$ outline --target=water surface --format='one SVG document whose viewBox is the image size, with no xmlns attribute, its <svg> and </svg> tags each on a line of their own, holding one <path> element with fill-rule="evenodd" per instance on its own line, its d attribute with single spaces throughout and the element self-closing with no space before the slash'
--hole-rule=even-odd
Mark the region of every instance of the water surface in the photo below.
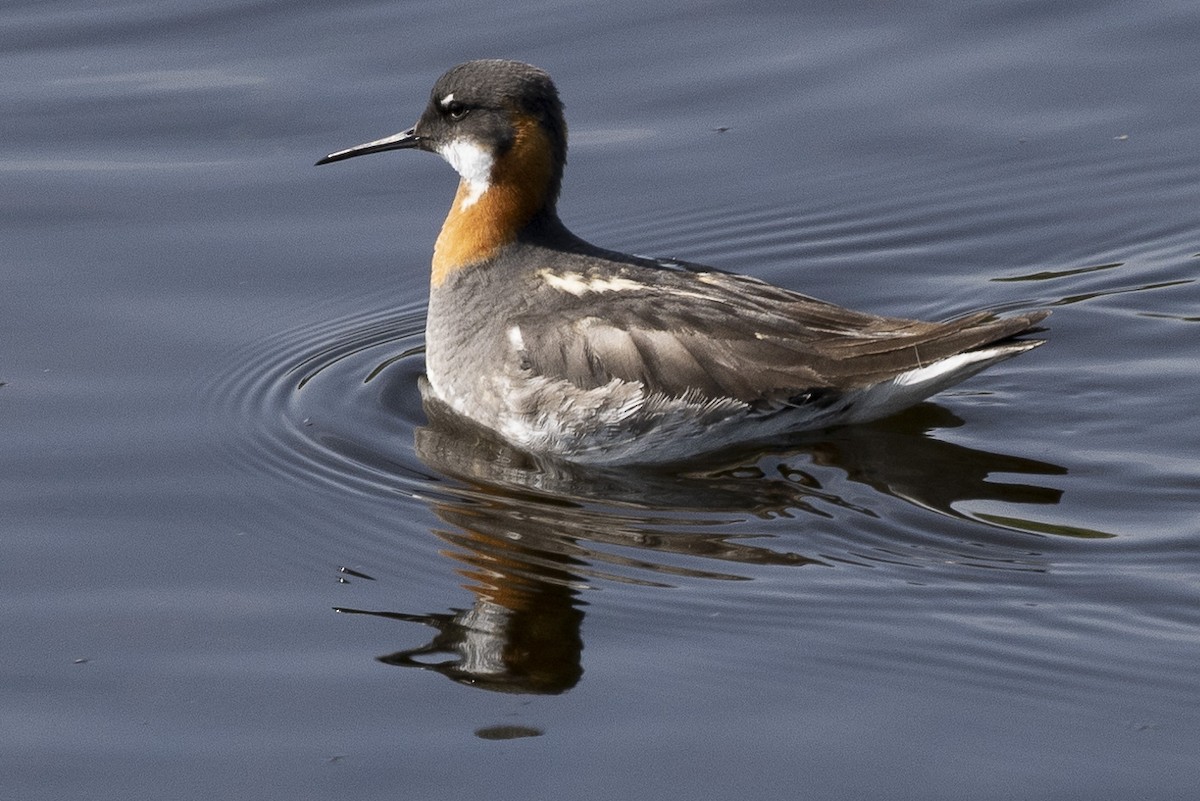
<svg viewBox="0 0 1200 801">
<path fill-rule="evenodd" d="M 243 2 L 92 5 L 10 1 L 0 13 L 5 131 L 0 157 L 3 271 L 0 594 L 7 612 L 0 665 L 0 796 L 19 798 L 780 798 L 1014 798 L 1188 798 L 1200 781 L 1198 577 L 1200 217 L 1199 13 L 1185 2 L 919 3 L 823 9 L 786 3 L 526 4 L 351 3 L 337 6 Z M 321 154 L 411 126 L 436 75 L 459 60 L 486 55 L 527 59 L 552 71 L 566 100 L 573 145 L 560 211 L 576 232 L 605 247 L 709 263 L 872 312 L 936 318 L 976 309 L 1050 309 L 1048 344 L 903 414 L 868 426 L 832 430 L 670 474 L 579 471 L 541 463 L 422 408 L 423 322 L 429 252 L 455 183 L 449 167 L 426 154 L 396 153 L 313 170 Z"/>
</svg>

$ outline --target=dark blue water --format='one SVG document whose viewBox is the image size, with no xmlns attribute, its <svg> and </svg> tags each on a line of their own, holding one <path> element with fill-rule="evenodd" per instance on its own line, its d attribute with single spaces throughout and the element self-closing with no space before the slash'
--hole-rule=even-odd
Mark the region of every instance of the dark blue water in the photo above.
<svg viewBox="0 0 1200 801">
<path fill-rule="evenodd" d="M 1187 2 L 884 4 L 839 8 L 786 3 L 670 4 L 219 3 L 95 4 L 9 1 L 0 11 L 0 265 L 6 290 L 0 297 L 0 796 L 7 798 L 596 798 L 1181 799 L 1200 785 L 1200 406 L 1200 103 L 1200 11 Z M 321 154 L 410 126 L 438 74 L 458 61 L 489 55 L 531 60 L 554 73 L 567 105 L 573 147 L 560 211 L 576 232 L 606 247 L 710 263 L 867 311 L 935 319 L 976 308 L 1051 309 L 1049 344 L 894 418 L 667 475 L 553 469 L 424 413 L 418 389 L 429 252 L 456 182 L 448 166 L 425 154 L 396 153 L 313 170 Z"/>
</svg>

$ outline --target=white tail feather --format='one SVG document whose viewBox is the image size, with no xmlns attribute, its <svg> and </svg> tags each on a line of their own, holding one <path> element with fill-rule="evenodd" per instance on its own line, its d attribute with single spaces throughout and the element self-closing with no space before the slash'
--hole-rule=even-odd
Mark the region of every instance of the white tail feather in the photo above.
<svg viewBox="0 0 1200 801">
<path fill-rule="evenodd" d="M 842 422 L 864 422 L 886 416 L 912 405 L 964 380 L 993 365 L 1043 344 L 1040 340 L 1009 342 L 991 347 L 960 353 L 905 372 L 888 381 L 873 385 L 860 391 Z"/>
</svg>

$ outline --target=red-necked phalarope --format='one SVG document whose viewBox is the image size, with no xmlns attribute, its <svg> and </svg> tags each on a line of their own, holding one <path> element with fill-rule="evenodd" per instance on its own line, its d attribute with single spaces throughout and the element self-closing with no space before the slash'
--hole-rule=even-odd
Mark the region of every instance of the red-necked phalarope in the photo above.
<svg viewBox="0 0 1200 801">
<path fill-rule="evenodd" d="M 1037 311 L 1001 318 L 982 312 L 947 322 L 924 322 L 853 311 L 746 277 L 691 264 L 638 257 L 597 248 L 568 231 L 555 211 L 567 151 L 567 130 L 557 90 L 546 72 L 524 63 L 484 59 L 455 66 L 436 81 L 428 107 L 412 129 L 325 156 L 318 164 L 394 149 L 414 148 L 440 153 L 462 177 L 434 249 L 426 339 L 427 378 L 434 396 L 452 409 L 530 451 L 588 463 L 669 463 L 743 442 L 763 441 L 790 432 L 875 419 L 909 406 L 992 365 L 1043 343 L 1014 338 L 1032 331 L 1048 312 Z"/>
</svg>

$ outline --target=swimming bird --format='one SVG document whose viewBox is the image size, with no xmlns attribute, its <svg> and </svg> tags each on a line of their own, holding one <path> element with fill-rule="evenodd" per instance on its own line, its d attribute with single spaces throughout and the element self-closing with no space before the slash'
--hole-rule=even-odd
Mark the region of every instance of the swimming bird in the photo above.
<svg viewBox="0 0 1200 801">
<path fill-rule="evenodd" d="M 990 366 L 1042 344 L 1042 340 L 1020 340 L 1049 312 L 1035 311 L 1001 318 L 984 311 L 941 323 L 886 317 L 847 309 L 748 277 L 694 264 L 629 255 L 596 247 L 567 230 L 556 210 L 567 154 L 567 129 L 559 94 L 547 71 L 509 60 L 476 60 L 453 67 L 436 80 L 427 106 L 412 129 L 326 155 L 318 165 L 389 150 L 416 149 L 438 153 L 460 174 L 457 191 L 434 247 L 426 332 L 426 378 L 433 397 L 457 413 L 493 431 L 522 450 L 575 462 L 612 465 L 673 463 L 738 444 L 767 441 L 793 432 L 878 419 L 918 402 Z"/>
</svg>

